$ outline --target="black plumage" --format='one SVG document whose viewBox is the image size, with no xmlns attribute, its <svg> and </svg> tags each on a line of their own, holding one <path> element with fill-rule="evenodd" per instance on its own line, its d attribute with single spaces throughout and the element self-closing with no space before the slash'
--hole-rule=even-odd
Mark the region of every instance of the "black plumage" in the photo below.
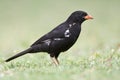
<svg viewBox="0 0 120 80">
<path fill-rule="evenodd" d="M 46 52 L 49 54 L 50 54 L 50 56 L 55 64 L 57 65 L 59 64 L 58 59 L 57 59 L 60 53 L 66 51 L 75 43 L 78 38 L 81 31 L 81 26 L 82 22 L 86 21 L 84 20 L 92 19 L 92 17 L 85 12 L 83 11 L 76 11 L 72 13 L 67 20 L 58 26 L 48 33 L 43 36 L 30 46 L 31 47 L 26 50 L 19 53 L 14 56 L 9 58 L 9 59 L 6 60 L 6 62 L 10 61 L 18 57 L 28 53 Z"/>
</svg>

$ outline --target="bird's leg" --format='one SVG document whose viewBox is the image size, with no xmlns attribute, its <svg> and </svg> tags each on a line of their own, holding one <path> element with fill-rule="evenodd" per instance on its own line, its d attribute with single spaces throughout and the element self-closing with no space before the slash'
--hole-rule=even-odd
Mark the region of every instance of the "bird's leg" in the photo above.
<svg viewBox="0 0 120 80">
<path fill-rule="evenodd" d="M 58 66 L 59 64 L 59 62 L 57 58 L 53 57 L 51 57 L 52 60 L 55 65 Z"/>
<path fill-rule="evenodd" d="M 54 54 L 56 53 L 50 53 L 50 56 L 54 64 L 57 66 L 59 65 L 59 63 L 58 59 L 57 59 L 59 54 L 58 53 Z"/>
<path fill-rule="evenodd" d="M 56 58 L 57 63 L 60 64 L 58 59 Z"/>
</svg>

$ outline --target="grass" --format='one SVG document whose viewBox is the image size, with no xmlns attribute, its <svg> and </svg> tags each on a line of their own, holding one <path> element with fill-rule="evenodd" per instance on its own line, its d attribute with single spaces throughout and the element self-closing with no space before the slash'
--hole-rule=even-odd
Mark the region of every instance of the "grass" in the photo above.
<svg viewBox="0 0 120 80">
<path fill-rule="evenodd" d="M 66 0 L 62 0 L 58 1 L 54 0 L 50 2 L 49 0 L 43 0 L 37 1 L 39 0 L 30 1 L 22 0 L 18 1 L 12 0 L 7 1 L 5 0 L 1 0 L 0 3 L 0 38 L 0 80 L 28 80 L 26 79 L 33 80 L 87 80 L 118 80 L 120 77 L 119 78 L 120 70 L 120 36 L 119 38 L 120 30 L 120 25 L 119 20 L 120 22 L 120 15 L 119 17 L 120 11 L 119 9 L 120 5 L 120 1 L 116 0 L 110 0 L 109 2 L 106 0 L 95 0 L 91 1 L 79 0 L 70 1 Z M 9 57 L 25 49 L 37 39 L 44 34 L 49 31 L 62 22 L 65 21 L 68 16 L 75 10 L 84 10 L 86 11 L 94 17 L 94 20 L 84 22 L 82 25 L 82 31 L 80 36 L 77 42 L 71 49 L 66 52 L 61 54 L 59 58 L 60 62 L 60 66 L 56 67 L 55 65 L 51 64 L 51 61 L 48 54 L 41 53 L 37 54 L 28 54 L 19 58 L 8 63 L 5 63 L 4 60 Z"/>
<path fill-rule="evenodd" d="M 2 80 L 11 79 L 24 80 L 28 79 L 33 80 L 33 79 L 40 80 L 49 80 L 47 79 L 54 80 L 59 80 L 63 79 L 68 80 L 68 79 L 72 80 L 76 80 L 80 79 L 85 80 L 94 80 L 98 79 L 107 80 L 115 80 L 119 79 L 118 73 L 119 75 L 120 71 L 120 57 L 119 50 L 116 50 L 115 53 L 113 49 L 108 51 L 111 54 L 106 54 L 105 56 L 104 54 L 97 52 L 93 52 L 95 53 L 91 55 L 86 57 L 82 56 L 78 57 L 72 57 L 72 55 L 67 55 L 67 54 L 64 56 L 61 55 L 61 65 L 57 67 L 51 64 L 49 60 L 50 59 L 46 57 L 46 55 L 41 54 L 41 56 L 40 57 L 36 57 L 37 53 L 35 56 L 31 55 L 27 55 L 16 60 L 10 63 L 1 63 L 0 68 L 1 68 L 0 72 L 1 72 L 0 76 Z M 28 59 L 33 58 L 30 60 Z"/>
</svg>

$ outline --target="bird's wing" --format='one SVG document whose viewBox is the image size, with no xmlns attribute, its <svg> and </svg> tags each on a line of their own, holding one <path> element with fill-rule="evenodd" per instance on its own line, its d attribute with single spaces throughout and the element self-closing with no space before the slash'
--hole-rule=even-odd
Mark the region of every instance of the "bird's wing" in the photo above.
<svg viewBox="0 0 120 80">
<path fill-rule="evenodd" d="M 51 31 L 43 36 L 31 45 L 32 46 L 37 45 L 49 40 L 53 40 L 55 38 L 65 38 L 64 34 L 67 28 L 65 24 L 63 24 L 59 25 L 59 26 L 55 28 Z"/>
</svg>

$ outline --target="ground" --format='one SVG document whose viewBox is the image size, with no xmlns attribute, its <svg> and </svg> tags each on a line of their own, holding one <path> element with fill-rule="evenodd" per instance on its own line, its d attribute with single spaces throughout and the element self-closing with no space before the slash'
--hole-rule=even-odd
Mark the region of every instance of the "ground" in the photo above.
<svg viewBox="0 0 120 80">
<path fill-rule="evenodd" d="M 50 1 L 48 0 L 39 0 L 41 1 L 36 0 L 32 1 L 22 0 L 19 1 L 15 0 L 1 0 L 0 3 L 0 33 L 1 31 L 0 38 L 1 36 L 0 43 L 0 79 L 3 80 L 28 80 L 26 79 L 33 80 L 69 80 L 117 80 L 120 78 L 119 73 L 120 75 L 120 35 L 119 37 L 120 31 L 120 15 L 119 17 L 120 11 L 119 9 L 120 5 L 120 1 L 118 0 L 111 0 L 107 1 L 103 0 L 91 0 L 93 1 L 77 0 L 72 1 L 64 0 L 57 1 L 55 0 Z M 44 53 L 32 54 L 28 54 L 19 58 L 16 59 L 8 63 L 5 63 L 4 60 L 13 55 L 27 48 L 36 40 L 41 36 L 46 33 L 48 32 L 61 23 L 65 21 L 70 14 L 77 10 L 83 10 L 87 12 L 95 18 L 92 20 L 85 21 L 82 25 L 82 29 L 81 34 L 75 45 L 69 50 L 67 52 L 61 53 L 59 57 L 60 65 L 57 67 L 53 64 L 48 54 Z"/>
</svg>

